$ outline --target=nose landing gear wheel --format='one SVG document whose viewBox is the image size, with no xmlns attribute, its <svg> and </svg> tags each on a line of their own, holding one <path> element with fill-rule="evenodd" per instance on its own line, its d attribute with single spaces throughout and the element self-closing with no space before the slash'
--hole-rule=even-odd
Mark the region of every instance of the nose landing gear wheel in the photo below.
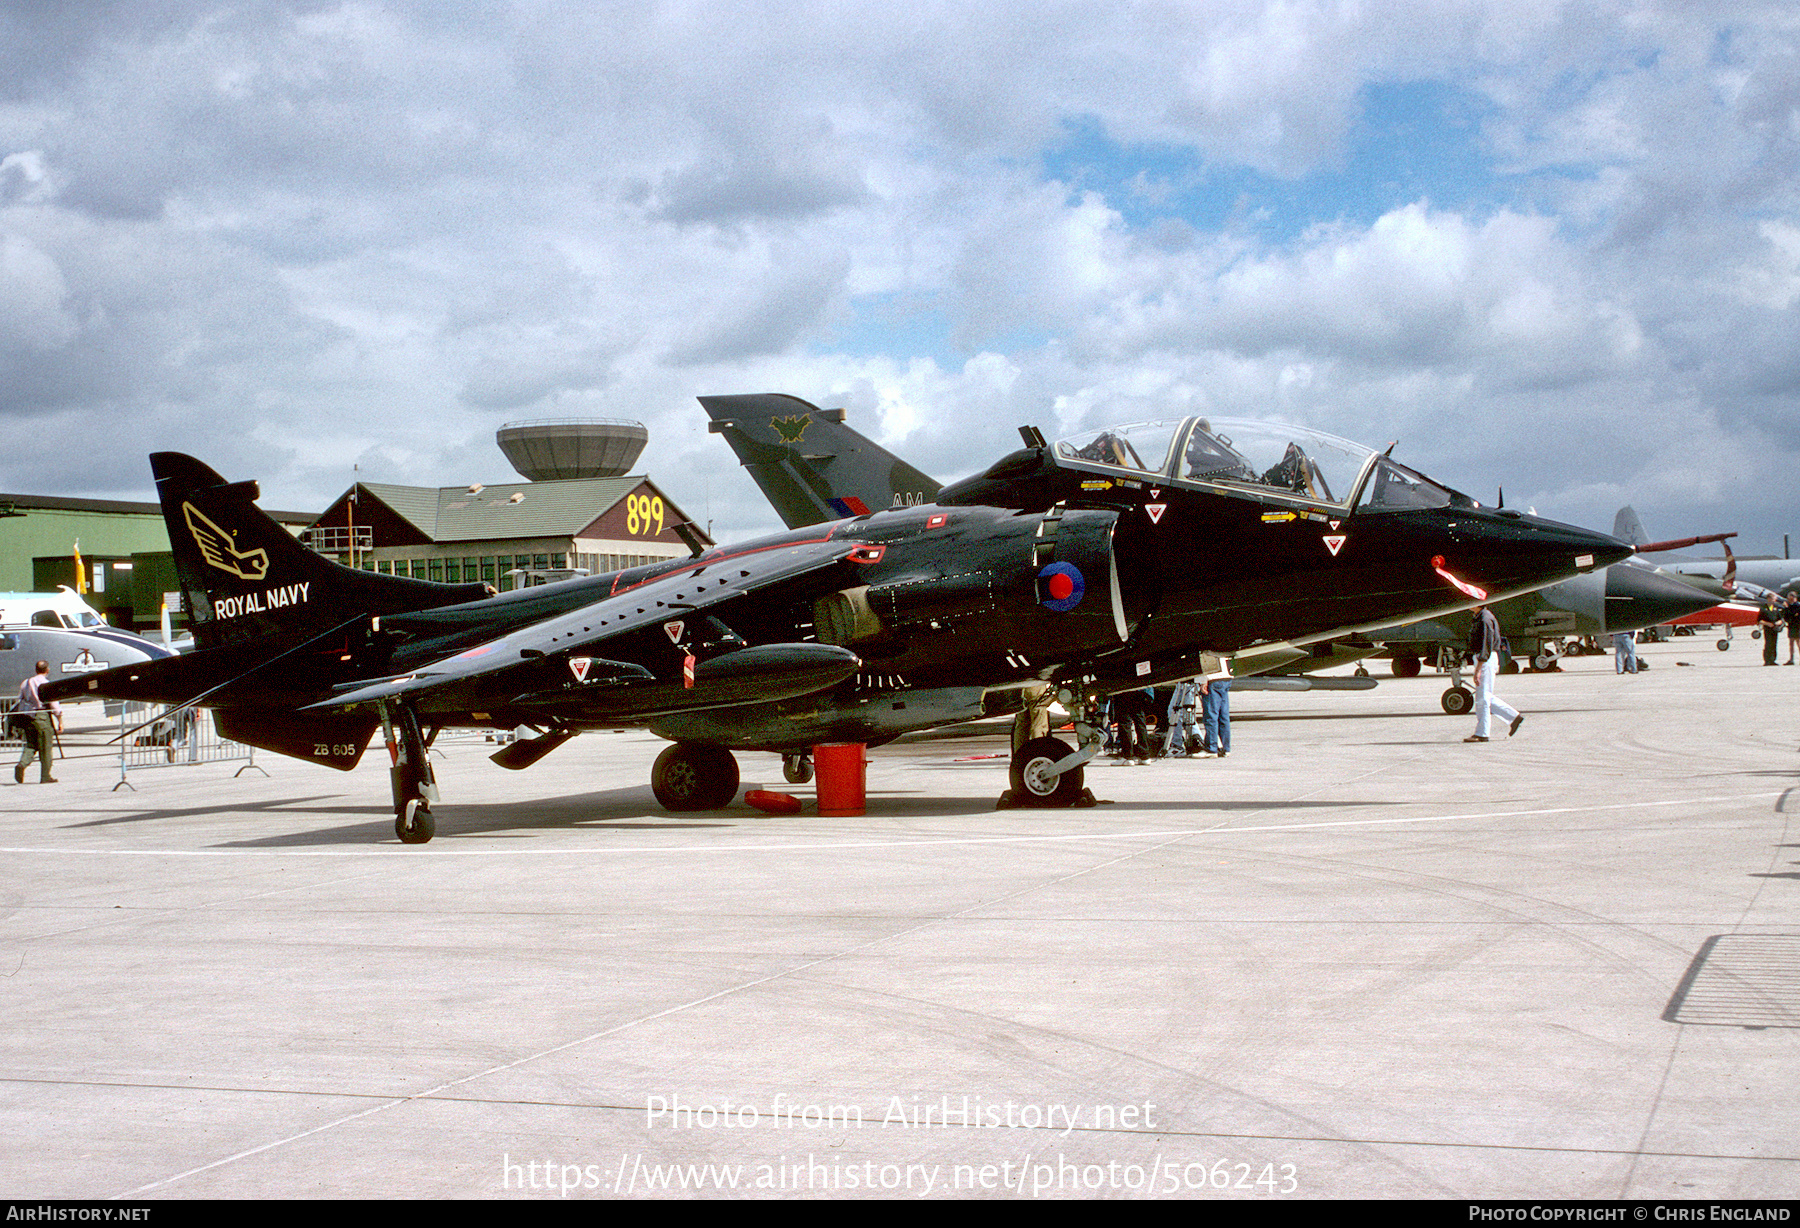
<svg viewBox="0 0 1800 1228">
<path fill-rule="evenodd" d="M 1071 749 L 1058 738 L 1044 737 L 1030 740 L 1014 754 L 1010 771 L 1012 794 L 1016 804 L 1041 808 L 1070 807 L 1083 797 L 1084 766 L 1079 766 L 1059 776 L 1048 775 L 1047 769 L 1071 753 Z"/>
<path fill-rule="evenodd" d="M 1474 705 L 1474 694 L 1464 687 L 1452 687 L 1443 693 L 1440 700 L 1441 706 L 1447 715 L 1463 715 L 1471 711 Z"/>
</svg>

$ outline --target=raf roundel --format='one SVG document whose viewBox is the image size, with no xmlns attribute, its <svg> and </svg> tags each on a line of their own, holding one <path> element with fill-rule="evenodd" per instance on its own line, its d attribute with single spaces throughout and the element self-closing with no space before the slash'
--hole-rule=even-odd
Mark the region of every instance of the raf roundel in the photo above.
<svg viewBox="0 0 1800 1228">
<path fill-rule="evenodd" d="M 1066 612 L 1075 608 L 1081 601 L 1085 593 L 1085 581 L 1080 571 L 1072 565 L 1064 562 L 1057 562 L 1046 566 L 1038 573 L 1041 603 L 1049 609 L 1059 612 Z"/>
</svg>

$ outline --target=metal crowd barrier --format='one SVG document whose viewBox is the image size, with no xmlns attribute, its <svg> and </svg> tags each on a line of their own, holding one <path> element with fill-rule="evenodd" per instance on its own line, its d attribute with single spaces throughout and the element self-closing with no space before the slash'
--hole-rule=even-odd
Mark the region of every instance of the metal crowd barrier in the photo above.
<svg viewBox="0 0 1800 1228">
<path fill-rule="evenodd" d="M 517 731 L 499 731 L 478 727 L 451 727 L 442 729 L 432 741 L 432 746 L 445 745 L 492 745 L 497 749 L 517 739 Z"/>
<path fill-rule="evenodd" d="M 127 776 L 133 771 L 208 763 L 243 762 L 233 778 L 252 768 L 262 771 L 254 762 L 255 748 L 226 739 L 219 731 L 216 720 L 210 710 L 127 703 L 120 710 L 120 780 L 113 788 L 132 787 Z"/>
</svg>

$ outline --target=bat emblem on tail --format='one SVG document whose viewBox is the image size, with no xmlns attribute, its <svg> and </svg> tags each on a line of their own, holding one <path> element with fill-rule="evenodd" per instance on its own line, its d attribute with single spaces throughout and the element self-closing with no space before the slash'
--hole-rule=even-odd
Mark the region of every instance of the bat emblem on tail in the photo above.
<svg viewBox="0 0 1800 1228">
<path fill-rule="evenodd" d="M 777 434 L 781 442 L 793 444 L 801 443 L 810 420 L 805 414 L 792 416 L 771 418 L 771 426 Z"/>
</svg>

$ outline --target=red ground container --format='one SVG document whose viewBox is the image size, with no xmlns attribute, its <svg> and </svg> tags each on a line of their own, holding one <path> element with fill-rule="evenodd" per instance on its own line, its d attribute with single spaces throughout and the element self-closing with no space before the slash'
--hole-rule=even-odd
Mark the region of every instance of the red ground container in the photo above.
<svg viewBox="0 0 1800 1228">
<path fill-rule="evenodd" d="M 866 787 L 865 743 L 838 743 L 814 745 L 815 782 L 819 814 L 830 817 L 859 816 L 865 813 Z"/>
</svg>

